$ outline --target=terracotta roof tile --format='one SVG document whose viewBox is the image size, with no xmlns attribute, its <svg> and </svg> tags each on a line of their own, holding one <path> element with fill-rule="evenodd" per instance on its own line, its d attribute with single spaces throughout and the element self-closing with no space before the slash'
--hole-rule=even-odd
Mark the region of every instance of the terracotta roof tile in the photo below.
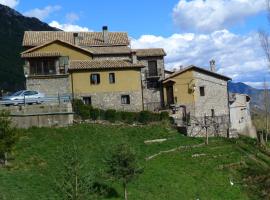
<svg viewBox="0 0 270 200">
<path fill-rule="evenodd" d="M 81 46 L 108 46 L 129 45 L 129 41 L 127 33 L 123 32 L 108 32 L 109 42 L 105 44 L 103 40 L 103 33 L 101 32 L 78 32 L 78 45 Z M 69 43 L 74 44 L 74 39 L 73 32 L 55 31 L 25 31 L 23 41 L 23 46 L 36 46 L 55 40 L 61 40 Z"/>
<path fill-rule="evenodd" d="M 166 56 L 166 54 L 164 50 L 165 49 L 159 48 L 152 48 L 150 49 L 135 49 L 132 51 L 136 51 L 136 55 L 139 57 L 144 57 L 159 56 Z"/>
<path fill-rule="evenodd" d="M 94 54 L 99 55 L 116 54 L 129 54 L 131 53 L 131 49 L 129 47 L 125 46 L 116 46 L 112 47 L 94 47 L 86 48 Z"/>
<path fill-rule="evenodd" d="M 130 61 L 122 60 L 74 60 L 70 62 L 70 65 L 69 70 L 77 70 L 96 69 L 110 69 L 123 68 L 121 69 L 130 68 L 141 68 L 145 66 L 141 63 L 132 64 Z"/>
<path fill-rule="evenodd" d="M 28 58 L 43 57 L 57 57 L 61 56 L 61 53 L 59 52 L 34 52 L 30 53 L 25 53 L 20 56 L 23 58 Z"/>
</svg>

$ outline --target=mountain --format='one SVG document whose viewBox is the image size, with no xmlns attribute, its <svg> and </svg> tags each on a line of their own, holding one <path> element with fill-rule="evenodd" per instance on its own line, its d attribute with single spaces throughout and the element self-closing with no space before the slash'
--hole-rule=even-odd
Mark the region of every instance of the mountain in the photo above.
<svg viewBox="0 0 270 200">
<path fill-rule="evenodd" d="M 26 17 L 14 10 L 4 5 L 0 4 L 0 90 L 12 91 L 24 88 L 23 62 L 20 57 L 20 54 L 23 50 L 22 46 L 22 42 L 24 31 L 30 30 L 37 31 L 50 31 L 59 30 L 49 26 L 49 25 L 35 18 Z"/>
<path fill-rule="evenodd" d="M 230 92 L 235 93 L 246 94 L 250 96 L 251 98 L 251 107 L 254 108 L 258 108 L 263 109 L 264 99 L 264 92 L 266 92 L 262 89 L 257 89 L 240 82 L 236 83 L 232 82 L 229 82 L 228 87 Z M 269 92 L 270 94 L 270 89 Z"/>
</svg>

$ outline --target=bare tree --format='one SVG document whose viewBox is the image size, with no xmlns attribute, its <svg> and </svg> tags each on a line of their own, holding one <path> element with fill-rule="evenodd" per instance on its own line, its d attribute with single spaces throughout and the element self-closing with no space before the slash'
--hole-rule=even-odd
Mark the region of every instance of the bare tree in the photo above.
<svg viewBox="0 0 270 200">
<path fill-rule="evenodd" d="M 264 81 L 264 86 L 263 84 L 264 92 L 264 100 L 263 98 L 264 104 L 264 115 L 265 119 L 264 128 L 266 133 L 265 138 L 266 143 L 268 139 L 269 123 L 269 91 L 268 86 L 265 80 Z M 270 70 L 270 42 L 269 33 L 263 30 L 260 30 L 259 33 L 259 37 L 261 45 L 262 48 L 265 54 L 267 61 L 268 67 Z M 270 0 L 266 0 L 266 4 L 268 13 L 268 20 L 270 24 Z M 260 138 L 263 139 L 263 138 L 264 137 Z"/>
<path fill-rule="evenodd" d="M 265 119 L 265 124 L 264 122 L 265 129 L 264 127 L 265 131 L 265 141 L 267 144 L 268 139 L 269 129 L 269 96 L 270 98 L 269 93 L 269 89 L 268 85 L 264 79 L 264 100 L 263 98 L 264 103 Z"/>
</svg>

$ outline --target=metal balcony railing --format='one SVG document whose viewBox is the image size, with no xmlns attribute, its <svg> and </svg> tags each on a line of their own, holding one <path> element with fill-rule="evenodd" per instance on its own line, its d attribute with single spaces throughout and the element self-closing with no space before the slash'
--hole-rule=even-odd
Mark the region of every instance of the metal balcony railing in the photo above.
<svg viewBox="0 0 270 200">
<path fill-rule="evenodd" d="M 162 75 L 162 73 L 161 69 L 157 69 L 157 71 L 155 71 L 147 70 L 145 73 L 145 77 L 148 78 L 160 78 Z"/>
</svg>

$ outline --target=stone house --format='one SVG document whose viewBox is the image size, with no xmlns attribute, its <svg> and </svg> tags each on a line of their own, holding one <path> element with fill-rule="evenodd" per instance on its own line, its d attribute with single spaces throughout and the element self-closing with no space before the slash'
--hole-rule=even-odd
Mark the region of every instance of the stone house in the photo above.
<svg viewBox="0 0 270 200">
<path fill-rule="evenodd" d="M 182 127 L 189 136 L 200 136 L 205 135 L 205 131 L 207 130 L 209 134 L 220 134 L 225 135 L 229 134 L 229 107 L 227 83 L 231 79 L 215 72 L 215 64 L 212 60 L 210 71 L 193 65 L 186 68 L 183 68 L 167 77 L 163 82 L 164 88 L 164 93 L 165 105 L 173 107 L 175 111 L 175 117 L 179 127 Z"/>
<path fill-rule="evenodd" d="M 237 133 L 238 134 L 244 135 L 250 137 L 255 138 L 257 137 L 256 130 L 252 123 L 251 115 L 250 110 L 250 98 L 247 94 L 230 93 L 229 95 L 230 113 L 231 129 Z"/>
<path fill-rule="evenodd" d="M 86 103 L 104 109 L 113 109 L 133 111 L 150 110 L 155 110 L 160 109 L 163 105 L 163 92 L 161 83 L 165 76 L 164 69 L 164 56 L 166 55 L 163 49 L 131 49 L 128 34 L 123 32 L 109 32 L 107 27 L 103 27 L 102 32 L 84 32 L 42 31 L 26 31 L 23 40 L 23 46 L 26 50 L 21 53 L 21 57 L 25 60 L 24 71 L 26 79 L 26 87 L 30 90 L 37 90 L 44 93 L 48 96 L 61 95 L 65 94 L 75 98 L 80 98 Z"/>
</svg>

